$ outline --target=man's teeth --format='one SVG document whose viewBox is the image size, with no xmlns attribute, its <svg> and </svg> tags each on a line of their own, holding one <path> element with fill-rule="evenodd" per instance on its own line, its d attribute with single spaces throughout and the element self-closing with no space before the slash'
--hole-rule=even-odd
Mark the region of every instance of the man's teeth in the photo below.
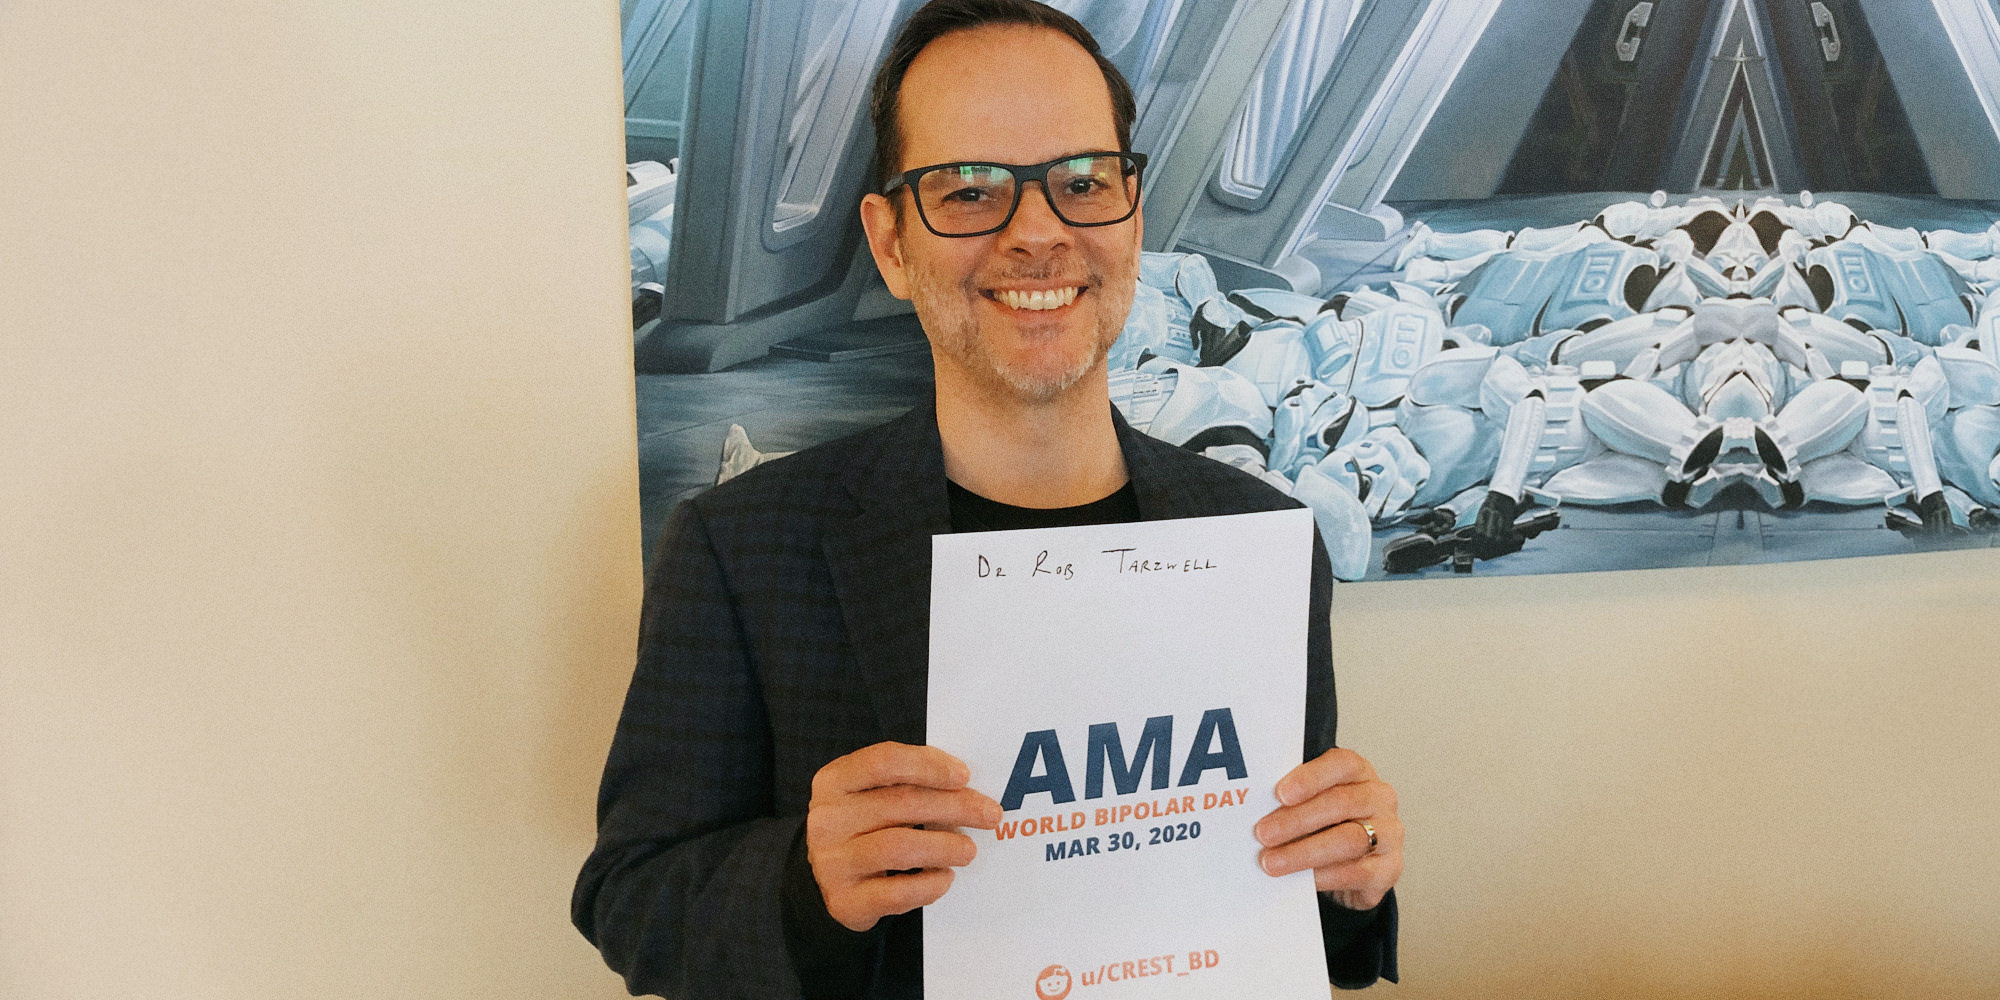
<svg viewBox="0 0 2000 1000">
<path fill-rule="evenodd" d="M 1010 308 L 1024 310 L 1050 310 L 1069 305 L 1076 299 L 1080 289 L 1073 286 L 1059 289 L 1027 291 L 999 290 L 994 291 L 995 299 Z"/>
</svg>

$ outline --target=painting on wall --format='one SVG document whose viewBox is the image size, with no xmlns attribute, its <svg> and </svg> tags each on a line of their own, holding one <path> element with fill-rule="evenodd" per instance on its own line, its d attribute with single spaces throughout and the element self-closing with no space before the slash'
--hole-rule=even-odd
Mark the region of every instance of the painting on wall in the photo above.
<svg viewBox="0 0 2000 1000">
<path fill-rule="evenodd" d="M 1144 154 L 1145 252 L 1136 304 L 1108 359 L 1113 404 L 1137 428 L 1260 477 L 1312 508 L 1339 578 L 1365 580 L 1754 563 L 1990 545 L 2000 524 L 2000 0 L 1891 4 L 1866 0 L 1058 0 L 1093 32 L 1139 98 L 1133 147 Z M 883 421 L 926 397 L 930 362 L 920 327 L 875 275 L 853 208 L 872 177 L 866 89 L 883 49 L 916 0 L 719 3 L 702 0 L 624 0 L 628 175 L 645 530 L 649 541 L 673 503 L 760 461 Z"/>
</svg>

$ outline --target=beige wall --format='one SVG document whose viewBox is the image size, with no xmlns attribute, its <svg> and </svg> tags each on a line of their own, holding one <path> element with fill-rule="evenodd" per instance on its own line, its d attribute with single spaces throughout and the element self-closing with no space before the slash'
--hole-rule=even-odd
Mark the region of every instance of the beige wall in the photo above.
<svg viewBox="0 0 2000 1000">
<path fill-rule="evenodd" d="M 1991 637 L 2000 588 L 2000 553 L 1984 551 L 1755 567 L 1365 585 L 1339 590 L 1335 616 L 1344 742 L 1369 755 L 1398 786 L 1410 835 L 1402 897 L 1409 998 L 1619 997 L 1952 998 L 2000 996 L 2000 678 Z"/>
<path fill-rule="evenodd" d="M 0 3 L 0 694 L 0 998 L 623 997 L 623 988 L 566 922 L 569 884 L 591 841 L 594 785 L 629 665 L 639 579 L 629 317 L 625 296 L 617 4 L 429 0 Z"/>
<path fill-rule="evenodd" d="M 623 991 L 566 923 L 568 883 L 590 840 L 593 784 L 628 669 L 639 573 L 621 210 L 615 4 L 414 0 L 323 3 L 0 3 L 0 997 L 231 1000 L 268 997 L 612 997 Z M 1987 553 L 1769 568 L 1343 587 L 1339 602 L 1345 736 L 1401 785 L 1412 832 L 1404 957 L 1410 997 L 1643 996 L 1964 996 L 2000 994 L 2000 809 L 1991 790 L 2000 684 L 1986 648 L 2000 565 Z"/>
</svg>

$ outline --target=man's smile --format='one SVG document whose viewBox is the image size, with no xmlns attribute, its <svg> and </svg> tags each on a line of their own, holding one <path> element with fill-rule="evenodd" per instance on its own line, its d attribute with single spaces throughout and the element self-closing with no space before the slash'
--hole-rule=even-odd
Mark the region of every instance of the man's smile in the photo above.
<svg viewBox="0 0 2000 1000">
<path fill-rule="evenodd" d="M 1072 304 L 1083 290 L 1081 286 L 1065 286 L 1051 289 L 988 289 L 984 293 L 987 298 L 1011 309 L 1030 311 L 1042 311 L 1059 309 Z"/>
</svg>

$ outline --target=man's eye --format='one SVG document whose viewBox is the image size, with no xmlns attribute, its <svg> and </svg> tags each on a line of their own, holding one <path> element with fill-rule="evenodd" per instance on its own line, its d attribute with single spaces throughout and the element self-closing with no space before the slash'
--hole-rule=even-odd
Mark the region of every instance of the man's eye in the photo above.
<svg viewBox="0 0 2000 1000">
<path fill-rule="evenodd" d="M 980 187 L 964 187 L 949 192 L 944 196 L 944 200 L 963 203 L 976 203 L 992 199 L 992 192 L 990 188 Z"/>
<path fill-rule="evenodd" d="M 1070 180 L 1065 186 L 1067 193 L 1080 196 L 1090 194 L 1103 188 L 1103 184 L 1093 177 L 1078 177 Z"/>
</svg>

